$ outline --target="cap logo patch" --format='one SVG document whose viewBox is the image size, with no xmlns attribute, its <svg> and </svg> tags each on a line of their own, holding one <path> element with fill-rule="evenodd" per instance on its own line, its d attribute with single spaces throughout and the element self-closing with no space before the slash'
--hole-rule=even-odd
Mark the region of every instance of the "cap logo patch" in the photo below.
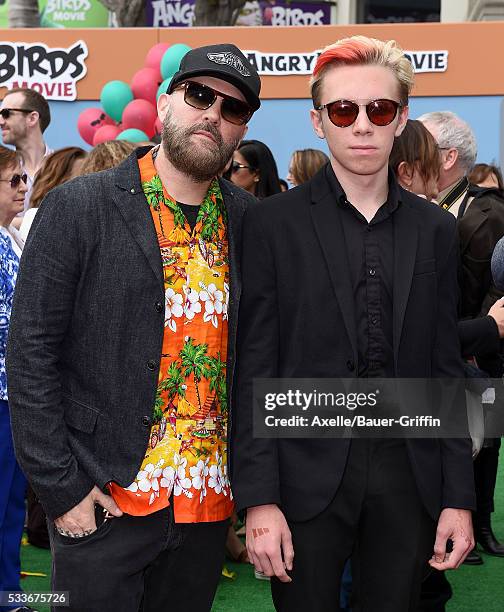
<svg viewBox="0 0 504 612">
<path fill-rule="evenodd" d="M 217 64 L 223 65 L 227 65 L 233 68 L 243 76 L 248 77 L 252 75 L 238 56 L 231 52 L 222 52 L 220 53 L 207 53 L 207 58 L 211 61 Z"/>
</svg>

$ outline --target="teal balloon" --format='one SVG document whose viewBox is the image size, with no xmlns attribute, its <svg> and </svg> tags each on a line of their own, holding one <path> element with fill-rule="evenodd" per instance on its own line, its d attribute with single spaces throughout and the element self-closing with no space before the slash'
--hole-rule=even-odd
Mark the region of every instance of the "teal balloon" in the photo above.
<svg viewBox="0 0 504 612">
<path fill-rule="evenodd" d="M 187 52 L 192 48 L 184 44 L 177 43 L 168 48 L 165 52 L 160 63 L 160 68 L 163 79 L 167 79 L 173 76 L 179 68 L 181 60 Z"/>
<path fill-rule="evenodd" d="M 128 141 L 133 143 L 138 142 L 149 141 L 148 136 L 141 130 L 134 128 L 129 128 L 123 131 L 116 136 L 116 140 L 121 140 Z"/>
<path fill-rule="evenodd" d="M 120 122 L 124 108 L 128 103 L 132 101 L 134 97 L 130 86 L 125 82 L 117 80 L 113 80 L 108 82 L 102 89 L 100 97 L 101 104 L 106 114 L 118 122 Z"/>
<path fill-rule="evenodd" d="M 166 93 L 169 85 L 171 81 L 171 77 L 169 77 L 162 82 L 158 89 L 156 97 L 157 101 L 162 93 Z"/>
</svg>

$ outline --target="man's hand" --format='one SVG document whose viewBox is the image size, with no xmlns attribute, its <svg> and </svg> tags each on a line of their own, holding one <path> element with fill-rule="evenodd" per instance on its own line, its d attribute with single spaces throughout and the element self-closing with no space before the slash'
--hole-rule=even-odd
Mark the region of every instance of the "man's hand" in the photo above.
<svg viewBox="0 0 504 612">
<path fill-rule="evenodd" d="M 497 325 L 499 333 L 500 338 L 504 338 L 504 298 L 499 298 L 493 305 L 489 310 L 488 315 L 492 317 L 495 321 Z"/>
<path fill-rule="evenodd" d="M 55 526 L 59 533 L 73 537 L 81 537 L 89 534 L 96 530 L 95 511 L 95 504 L 100 505 L 112 515 L 118 517 L 123 514 L 111 496 L 104 494 L 96 485 L 86 497 L 81 500 L 78 504 L 69 511 L 55 520 Z"/>
<path fill-rule="evenodd" d="M 449 508 L 445 508 L 441 513 L 438 523 L 433 557 L 429 560 L 429 564 L 434 568 L 438 570 L 455 569 L 461 565 L 467 555 L 474 547 L 475 543 L 473 533 L 471 511 L 467 510 Z M 453 543 L 453 550 L 449 553 L 446 552 L 446 544 L 448 539 L 451 539 Z"/>
<path fill-rule="evenodd" d="M 249 559 L 254 564 L 255 568 L 268 576 L 276 576 L 281 582 L 291 582 L 291 578 L 287 575 L 286 570 L 292 570 L 294 554 L 291 536 L 285 517 L 277 505 L 272 504 L 249 508 L 247 512 L 246 525 L 246 541 Z"/>
</svg>

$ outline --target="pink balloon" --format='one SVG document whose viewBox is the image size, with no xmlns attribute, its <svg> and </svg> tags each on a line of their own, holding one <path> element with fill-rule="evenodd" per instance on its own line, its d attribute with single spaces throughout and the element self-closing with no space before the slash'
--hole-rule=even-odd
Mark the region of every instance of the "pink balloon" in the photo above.
<svg viewBox="0 0 504 612">
<path fill-rule="evenodd" d="M 80 113 L 77 124 L 77 128 L 81 137 L 87 144 L 92 145 L 93 143 L 94 136 L 97 130 L 104 125 L 110 124 L 114 124 L 113 120 L 105 114 L 101 108 L 88 108 Z"/>
<path fill-rule="evenodd" d="M 161 134 L 162 130 L 162 123 L 158 116 L 155 122 L 154 128 L 156 134 Z"/>
<path fill-rule="evenodd" d="M 147 54 L 144 66 L 154 69 L 156 71 L 159 82 L 162 81 L 160 69 L 160 63 L 163 56 L 165 52 L 171 45 L 167 43 L 158 43 L 151 48 Z"/>
<path fill-rule="evenodd" d="M 156 106 L 156 95 L 160 84 L 158 71 L 149 67 L 145 67 L 136 72 L 131 83 L 131 88 L 135 98 L 147 100 Z"/>
<path fill-rule="evenodd" d="M 119 126 L 113 125 L 103 125 L 95 132 L 92 144 L 95 146 L 104 142 L 114 140 L 117 136 L 122 130 Z"/>
<path fill-rule="evenodd" d="M 154 134 L 154 125 L 157 118 L 157 111 L 153 104 L 143 99 L 135 99 L 128 104 L 123 111 L 122 120 L 122 129 L 125 130 L 130 128 L 134 128 L 144 131 L 150 139 Z"/>
</svg>

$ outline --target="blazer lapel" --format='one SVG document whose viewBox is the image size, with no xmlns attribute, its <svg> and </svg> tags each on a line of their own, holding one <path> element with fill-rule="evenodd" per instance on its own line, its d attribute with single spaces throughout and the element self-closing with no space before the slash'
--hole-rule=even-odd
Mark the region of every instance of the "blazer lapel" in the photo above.
<svg viewBox="0 0 504 612">
<path fill-rule="evenodd" d="M 358 353 L 357 348 L 353 293 L 352 289 L 345 241 L 337 203 L 324 174 L 318 173 L 319 180 L 312 183 L 312 199 L 311 214 L 316 233 L 325 258 L 329 274 L 339 305 L 355 357 Z"/>
<path fill-rule="evenodd" d="M 135 152 L 118 167 L 117 178 L 114 188 L 114 202 L 120 212 L 134 239 L 145 256 L 150 267 L 163 290 L 164 288 L 163 269 L 159 244 L 150 210 L 142 189 L 136 154 Z"/>
<path fill-rule="evenodd" d="M 418 237 L 417 216 L 404 200 L 394 214 L 394 266 L 393 289 L 393 346 L 396 371 L 397 367 L 399 347 L 405 313 L 410 291 L 416 256 Z"/>
</svg>

